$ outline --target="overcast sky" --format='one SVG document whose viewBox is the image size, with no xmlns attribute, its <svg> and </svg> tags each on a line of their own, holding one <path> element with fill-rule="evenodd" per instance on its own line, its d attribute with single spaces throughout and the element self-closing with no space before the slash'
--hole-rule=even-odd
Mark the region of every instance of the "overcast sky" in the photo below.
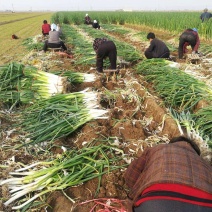
<svg viewBox="0 0 212 212">
<path fill-rule="evenodd" d="M 200 0 L 202 1 L 194 0 L 0 0 L 0 10 L 28 11 L 30 10 L 35 11 L 44 11 L 48 10 L 55 11 L 76 11 L 109 10 L 113 10 L 122 9 L 131 10 L 129 9 L 136 10 L 197 10 L 202 11 L 205 7 L 212 11 L 212 0 Z"/>
</svg>

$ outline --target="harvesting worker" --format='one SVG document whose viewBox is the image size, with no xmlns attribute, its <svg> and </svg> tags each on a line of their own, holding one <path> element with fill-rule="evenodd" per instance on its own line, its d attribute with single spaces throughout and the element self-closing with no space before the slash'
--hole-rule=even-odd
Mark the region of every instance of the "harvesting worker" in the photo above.
<svg viewBox="0 0 212 212">
<path fill-rule="evenodd" d="M 49 46 L 49 48 L 59 48 L 61 47 L 65 52 L 67 49 L 67 48 L 64 43 L 60 38 L 61 34 L 61 30 L 57 31 L 57 25 L 53 23 L 51 26 L 51 31 L 49 33 L 49 39 L 44 42 L 43 51 L 46 52 Z"/>
<path fill-rule="evenodd" d="M 49 35 L 49 31 L 51 31 L 51 27 L 50 24 L 48 24 L 47 20 L 44 20 L 42 26 L 42 33 L 44 36 Z"/>
<path fill-rule="evenodd" d="M 84 23 L 88 25 L 91 24 L 92 24 L 91 19 L 88 14 L 86 14 L 84 20 L 85 18 Z"/>
<path fill-rule="evenodd" d="M 147 34 L 147 38 L 150 42 L 150 46 L 146 49 L 144 53 L 147 59 L 158 58 L 169 58 L 170 54 L 170 52 L 168 48 L 164 42 L 156 38 L 154 33 L 151 32 Z"/>
<path fill-rule="evenodd" d="M 135 212 L 212 212 L 212 168 L 209 163 L 200 157 L 200 150 L 195 142 L 185 137 L 181 136 L 172 139 L 169 144 L 160 144 L 156 146 L 144 149 L 142 156 L 132 162 L 127 169 L 125 175 L 125 181 L 130 190 L 128 196 L 131 200 L 130 208 Z"/>
<path fill-rule="evenodd" d="M 200 38 L 199 40 L 198 30 L 196 28 L 190 29 L 191 28 L 187 29 L 180 35 L 179 41 L 179 45 L 178 50 L 179 59 L 182 59 L 184 54 L 188 52 L 187 46 L 191 46 L 192 50 L 192 54 L 194 54 L 198 53 L 198 49 L 200 44 Z"/>
<path fill-rule="evenodd" d="M 116 69 L 117 53 L 116 44 L 115 46 L 114 42 L 109 40 L 105 38 L 96 38 L 93 43 L 93 49 L 95 50 L 96 54 L 96 68 L 99 73 L 103 72 L 103 60 L 107 58 L 108 57 L 110 62 L 110 66 L 109 69 Z"/>
<path fill-rule="evenodd" d="M 96 29 L 100 29 L 100 26 L 98 22 L 96 21 L 98 20 L 94 20 L 92 26 L 92 27 Z"/>
<path fill-rule="evenodd" d="M 208 13 L 208 9 L 206 8 L 202 11 L 204 12 L 200 15 L 200 20 L 201 18 L 202 22 L 209 20 L 212 16 L 212 15 L 209 11 Z"/>
</svg>

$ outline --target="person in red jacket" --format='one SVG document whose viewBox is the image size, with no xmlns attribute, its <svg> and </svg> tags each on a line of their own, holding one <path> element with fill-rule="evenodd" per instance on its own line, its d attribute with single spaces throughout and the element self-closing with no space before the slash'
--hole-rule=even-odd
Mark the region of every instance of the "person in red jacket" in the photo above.
<svg viewBox="0 0 212 212">
<path fill-rule="evenodd" d="M 198 53 L 198 49 L 200 44 L 200 38 L 199 40 L 198 30 L 195 28 L 191 29 L 187 29 L 180 35 L 179 42 L 179 46 L 178 51 L 179 59 L 182 59 L 184 54 L 188 52 L 187 47 L 188 46 L 190 45 L 192 49 L 192 54 Z"/>
<path fill-rule="evenodd" d="M 183 136 L 178 137 L 174 138 L 167 144 L 159 144 L 153 147 L 146 148 L 140 157 L 132 162 L 127 169 L 125 173 L 125 181 L 130 190 L 128 196 L 131 200 L 128 211 L 141 212 L 212 212 L 212 168 L 209 162 L 200 157 L 201 151 L 195 142 Z"/>
<path fill-rule="evenodd" d="M 51 31 L 51 27 L 50 24 L 48 24 L 47 20 L 44 20 L 43 22 L 42 29 L 42 33 L 44 36 L 49 35 L 49 31 Z"/>
</svg>

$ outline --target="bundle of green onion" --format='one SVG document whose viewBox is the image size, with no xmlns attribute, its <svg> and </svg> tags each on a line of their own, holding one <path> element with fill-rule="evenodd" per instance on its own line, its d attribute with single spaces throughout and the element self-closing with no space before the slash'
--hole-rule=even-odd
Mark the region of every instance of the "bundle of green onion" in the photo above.
<svg viewBox="0 0 212 212">
<path fill-rule="evenodd" d="M 204 83 L 196 79 L 180 70 L 181 69 L 171 67 L 171 62 L 166 60 L 160 59 L 149 59 L 151 60 L 146 60 L 142 62 L 137 65 L 137 72 L 143 74 L 147 80 L 153 82 L 156 90 L 159 94 L 164 100 L 166 104 L 169 108 L 170 106 L 180 111 L 188 110 L 192 110 L 197 103 L 201 100 L 207 99 L 209 102 L 212 101 L 212 93 L 210 88 Z"/>
<path fill-rule="evenodd" d="M 42 35 L 37 35 L 37 36 L 24 39 L 22 43 L 22 45 L 27 46 L 25 47 L 29 50 L 34 50 L 34 49 L 38 50 L 42 50 L 43 48 L 44 43 L 43 40 Z"/>
<path fill-rule="evenodd" d="M 50 72 L 56 75 L 58 75 L 62 77 L 67 77 L 67 80 L 71 83 L 78 83 L 89 82 L 93 82 L 97 79 L 96 78 L 94 74 L 89 74 L 76 72 L 68 71 L 52 71 Z"/>
<path fill-rule="evenodd" d="M 41 98 L 48 98 L 55 94 L 65 92 L 68 88 L 69 84 L 66 77 L 62 77 L 42 71 L 38 71 L 35 67 L 29 66 L 25 66 L 22 64 L 13 62 L 6 65 L 0 67 L 0 100 L 5 103 L 11 104 L 24 103 L 29 103 Z"/>
<path fill-rule="evenodd" d="M 25 76 L 28 76 L 33 78 L 34 80 L 32 84 L 32 89 L 37 91 L 38 95 L 42 98 L 48 98 L 56 94 L 61 93 L 66 93 L 70 85 L 67 80 L 67 77 L 64 77 L 58 76 L 54 74 L 38 70 L 34 71 L 26 72 L 26 69 L 25 71 Z"/>
<path fill-rule="evenodd" d="M 178 128 L 181 134 L 182 135 L 186 134 L 189 138 L 193 139 L 199 142 L 202 146 L 207 147 L 209 146 L 211 149 L 212 145 L 212 110 L 211 112 L 212 106 L 200 109 L 197 113 L 193 114 L 191 114 L 188 110 L 187 112 L 183 111 L 179 113 L 175 110 L 171 108 L 169 109 L 178 126 Z"/>
<path fill-rule="evenodd" d="M 54 73 L 50 73 L 39 70 L 32 66 L 25 66 L 22 64 L 13 62 L 5 65 L 0 66 L 0 100 L 5 103 L 12 105 L 14 104 L 23 103 L 27 104 L 39 99 L 48 98 L 56 94 L 61 93 L 67 93 L 70 87 L 70 83 L 74 83 L 91 82 L 95 81 L 95 74 L 88 74 L 68 71 L 62 72 L 63 71 L 58 71 Z"/>
<path fill-rule="evenodd" d="M 201 131 L 203 135 L 207 140 L 208 137 L 208 143 L 210 148 L 212 148 L 212 106 L 208 106 L 208 107 L 203 108 L 199 110 L 192 116 L 195 121 L 197 128 Z"/>
<path fill-rule="evenodd" d="M 99 183 L 100 183 L 102 175 L 116 169 L 122 168 L 124 165 L 118 166 L 119 162 L 122 158 L 122 154 L 116 154 L 118 153 L 122 153 L 122 151 L 112 146 L 104 145 L 104 142 L 98 146 L 85 147 L 77 151 L 78 150 L 67 151 L 62 155 L 56 159 L 45 162 L 39 162 L 19 169 L 14 172 L 12 172 L 9 174 L 16 177 L 1 181 L 0 185 L 8 184 L 9 189 L 11 194 L 11 198 L 4 203 L 6 207 L 19 198 L 19 202 L 16 202 L 17 205 L 13 206 L 12 209 L 16 210 L 20 209 L 29 204 L 33 201 L 39 197 L 56 190 L 62 190 L 68 187 L 75 186 L 79 185 L 87 181 L 97 177 L 99 178 Z M 27 194 L 33 194 L 34 196 L 24 202 L 25 199 L 20 199 Z"/>
<path fill-rule="evenodd" d="M 64 94 L 58 94 L 48 99 L 44 99 L 39 101 L 25 109 L 23 113 L 20 114 L 18 126 L 20 126 L 23 131 L 27 133 L 27 142 L 20 146 L 31 144 L 38 143 L 46 141 L 54 141 L 54 140 L 68 135 L 87 122 L 93 119 L 104 118 L 108 118 L 103 116 L 108 112 L 105 110 L 95 109 L 99 107 L 98 102 L 98 98 L 97 93 L 93 92 L 81 91 L 83 92 L 79 92 Z"/>
</svg>

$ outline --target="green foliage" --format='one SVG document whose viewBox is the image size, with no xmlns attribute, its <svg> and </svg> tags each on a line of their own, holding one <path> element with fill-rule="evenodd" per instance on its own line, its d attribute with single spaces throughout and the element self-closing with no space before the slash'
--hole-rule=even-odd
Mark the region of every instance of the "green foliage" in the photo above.
<svg viewBox="0 0 212 212">
<path fill-rule="evenodd" d="M 99 12 L 95 11 L 90 11 L 89 14 L 92 20 L 96 19 L 102 24 L 118 24 L 122 25 L 126 23 L 131 24 L 143 25 L 150 26 L 153 28 L 161 29 L 178 34 L 185 30 L 187 28 L 193 28 L 193 27 L 197 28 L 200 35 L 200 37 L 204 38 L 208 40 L 212 38 L 212 19 L 206 22 L 202 23 L 199 17 L 200 16 L 199 12 L 148 12 L 128 12 L 118 11 L 114 12 L 104 11 Z M 53 15 L 52 21 L 60 21 L 60 23 L 65 23 L 84 24 L 84 19 L 85 13 L 81 11 L 77 12 L 59 12 Z"/>
<path fill-rule="evenodd" d="M 44 49 L 43 48 L 44 42 L 43 44 L 42 40 L 38 41 L 40 40 L 34 40 L 37 38 L 29 37 L 31 38 L 27 38 L 23 40 L 22 45 L 24 46 L 29 50 L 34 50 L 34 49 L 39 51 L 40 50 Z"/>
<path fill-rule="evenodd" d="M 172 107 L 179 111 L 188 110 L 192 111 L 195 105 L 201 100 L 207 99 L 209 103 L 212 101 L 212 97 L 211 95 L 210 88 L 208 88 L 206 84 L 196 79 L 177 68 L 170 67 L 169 64 L 170 62 L 163 59 L 151 59 L 149 60 L 145 60 L 137 65 L 137 72 L 143 74 L 148 82 L 153 82 L 156 90 L 163 99 L 167 107 Z"/>
</svg>

